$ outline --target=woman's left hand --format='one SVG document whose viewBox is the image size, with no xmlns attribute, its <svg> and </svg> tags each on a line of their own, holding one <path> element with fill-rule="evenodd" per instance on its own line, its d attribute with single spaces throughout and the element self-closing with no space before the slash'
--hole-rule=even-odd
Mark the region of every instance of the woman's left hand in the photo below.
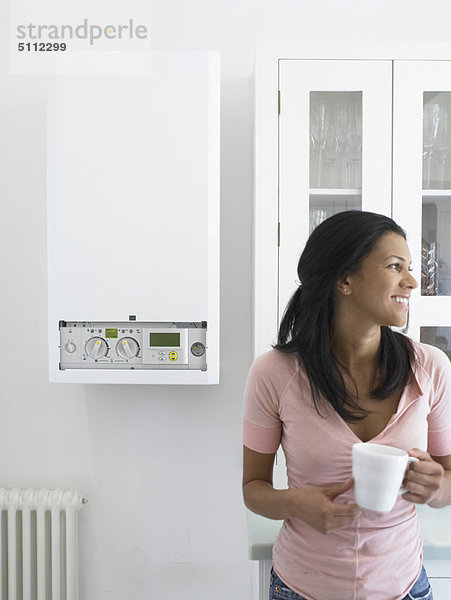
<svg viewBox="0 0 451 600">
<path fill-rule="evenodd" d="M 443 466 L 434 460 L 427 452 L 415 448 L 409 451 L 409 455 L 418 458 L 418 462 L 411 462 L 408 466 L 405 477 L 403 481 L 403 486 L 407 491 L 401 496 L 407 501 L 420 504 L 425 504 L 433 500 L 438 494 L 444 479 L 444 470 Z"/>
</svg>

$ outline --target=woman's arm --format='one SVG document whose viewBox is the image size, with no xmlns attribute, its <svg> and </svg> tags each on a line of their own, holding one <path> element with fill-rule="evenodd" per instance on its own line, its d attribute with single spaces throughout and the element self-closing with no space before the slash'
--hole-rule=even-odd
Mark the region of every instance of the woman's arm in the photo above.
<svg viewBox="0 0 451 600">
<path fill-rule="evenodd" d="M 431 458 L 443 466 L 444 470 L 443 478 L 441 484 L 441 488 L 434 499 L 427 504 L 434 508 L 439 508 L 451 504 L 451 455 L 439 457 L 435 456 Z"/>
<path fill-rule="evenodd" d="M 352 478 L 340 484 L 334 486 L 321 488 L 317 487 L 307 487 L 300 489 L 275 490 L 272 486 L 272 476 L 275 454 L 265 454 L 254 451 L 244 446 L 243 459 L 243 495 L 245 504 L 251 511 L 271 519 L 282 519 L 299 518 L 323 534 L 348 527 L 360 511 L 356 504 L 337 504 L 333 502 L 336 497 L 351 488 L 353 484 Z"/>
<path fill-rule="evenodd" d="M 432 456 L 428 453 L 415 448 L 409 454 L 419 459 L 419 462 L 415 462 L 411 463 L 404 479 L 404 487 L 409 491 L 402 495 L 405 500 L 422 504 L 426 503 L 433 508 L 439 508 L 447 505 L 451 503 L 451 455 L 443 456 Z"/>
</svg>

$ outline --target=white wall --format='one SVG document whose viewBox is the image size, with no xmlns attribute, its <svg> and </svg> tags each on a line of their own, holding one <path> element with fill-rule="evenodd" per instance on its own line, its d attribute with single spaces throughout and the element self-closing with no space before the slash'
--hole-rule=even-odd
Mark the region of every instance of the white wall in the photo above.
<svg viewBox="0 0 451 600">
<path fill-rule="evenodd" d="M 46 320 L 45 109 L 45 77 L 9 75 L 7 48 L 8 26 L 7 3 L 0 0 L 0 264 L 1 273 L 0 486 L 77 487 L 90 500 L 81 517 L 81 600 L 157 600 L 250 599 L 250 569 L 247 557 L 245 519 L 241 498 L 241 394 L 251 357 L 251 329 L 252 67 L 257 39 L 297 39 L 448 40 L 451 9 L 448 0 L 377 0 L 321 0 L 309 3 L 302 0 L 151 0 L 153 49 L 210 49 L 222 51 L 222 173 L 221 384 L 216 387 L 171 388 L 167 387 L 50 385 L 47 381 Z"/>
</svg>

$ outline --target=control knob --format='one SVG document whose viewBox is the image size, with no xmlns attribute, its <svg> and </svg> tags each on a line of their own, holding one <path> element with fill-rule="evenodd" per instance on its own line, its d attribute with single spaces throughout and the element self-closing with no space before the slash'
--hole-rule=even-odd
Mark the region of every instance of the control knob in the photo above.
<svg viewBox="0 0 451 600">
<path fill-rule="evenodd" d="M 90 357 L 94 359 L 99 359 L 104 357 L 108 352 L 109 348 L 107 342 L 102 338 L 98 336 L 94 336 L 89 339 L 86 343 L 85 348 L 86 354 Z"/>
<path fill-rule="evenodd" d="M 137 342 L 134 338 L 130 337 L 123 337 L 117 342 L 116 347 L 116 351 L 119 356 L 124 359 L 129 359 L 133 358 L 137 356 L 139 352 L 139 346 Z"/>
</svg>

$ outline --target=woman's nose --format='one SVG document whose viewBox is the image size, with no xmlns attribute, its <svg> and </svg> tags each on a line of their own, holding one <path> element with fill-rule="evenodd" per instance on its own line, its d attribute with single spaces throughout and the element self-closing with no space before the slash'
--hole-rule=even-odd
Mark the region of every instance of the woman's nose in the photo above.
<svg viewBox="0 0 451 600">
<path fill-rule="evenodd" d="M 405 287 L 410 287 L 408 288 L 414 289 L 418 287 L 418 283 L 416 279 L 414 278 L 412 274 L 408 273 L 410 274 L 405 278 L 403 283 Z"/>
</svg>

